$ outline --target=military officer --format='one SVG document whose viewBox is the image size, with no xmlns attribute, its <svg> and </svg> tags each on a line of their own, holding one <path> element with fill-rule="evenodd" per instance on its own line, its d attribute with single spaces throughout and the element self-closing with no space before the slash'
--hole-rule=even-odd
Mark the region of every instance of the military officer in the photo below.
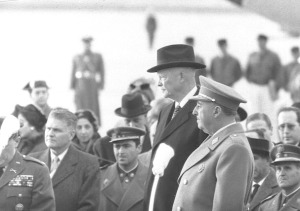
<svg viewBox="0 0 300 211">
<path fill-rule="evenodd" d="M 279 193 L 272 195 L 262 202 L 259 208 L 259 211 L 292 211 L 300 210 L 300 148 L 296 146 L 287 144 L 281 144 L 274 147 L 271 151 L 271 157 L 272 163 L 275 167 L 276 175 L 278 184 L 282 189 Z"/>
<path fill-rule="evenodd" d="M 205 211 L 240 211 L 245 210 L 251 188 L 254 165 L 253 156 L 248 142 L 243 132 L 242 124 L 235 122 L 235 116 L 240 103 L 244 103 L 247 101 L 230 87 L 202 76 L 200 76 L 200 80 L 201 86 L 199 94 L 190 98 L 190 100 L 196 100 L 197 104 L 193 112 L 197 119 L 198 128 L 209 134 L 209 136 L 187 159 L 182 169 L 178 180 L 179 185 L 173 206 L 173 211 L 183 210 L 194 211 L 198 210 Z"/>
<path fill-rule="evenodd" d="M 148 168 L 138 161 L 138 155 L 141 151 L 142 145 L 141 147 L 140 137 L 145 135 L 145 131 L 141 129 L 132 127 L 118 127 L 108 131 L 107 133 L 111 138 L 111 142 L 113 143 L 114 153 L 117 162 L 103 170 L 103 174 L 101 184 L 100 207 L 100 211 L 138 211 L 142 210 L 143 201 L 145 184 L 146 178 L 147 178 Z"/>
<path fill-rule="evenodd" d="M 10 115 L 4 119 L 4 121 L 1 127 L 0 136 L 0 210 L 3 211 L 27 210 L 34 211 L 55 211 L 55 202 L 53 189 L 48 169 L 45 164 L 31 157 L 20 154 L 16 149 L 20 139 L 18 132 L 19 128 L 19 121 L 14 116 Z"/>
</svg>

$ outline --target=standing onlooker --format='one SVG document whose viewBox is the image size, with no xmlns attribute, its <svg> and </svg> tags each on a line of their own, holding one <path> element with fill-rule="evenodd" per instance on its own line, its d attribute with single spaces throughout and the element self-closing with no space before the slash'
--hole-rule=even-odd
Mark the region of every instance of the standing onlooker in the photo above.
<svg viewBox="0 0 300 211">
<path fill-rule="evenodd" d="M 56 211 L 95 211 L 99 209 L 100 183 L 99 163 L 96 157 L 84 152 L 78 150 L 71 144 L 75 134 L 77 117 L 71 112 L 66 109 L 60 108 L 55 108 L 50 113 L 46 125 L 45 138 L 45 142 L 49 149 L 44 151 L 31 154 L 34 157 L 44 162 L 50 170 L 50 176 L 52 180 L 56 204 Z"/>
<path fill-rule="evenodd" d="M 157 22 L 156 18 L 154 14 L 150 13 L 147 17 L 146 22 L 146 29 L 148 37 L 149 43 L 149 48 L 152 49 L 154 42 L 155 37 L 155 33 L 157 29 Z"/>
<path fill-rule="evenodd" d="M 210 135 L 188 158 L 185 163 L 178 178 L 179 186 L 173 206 L 173 211 L 180 210 L 197 211 L 195 210 L 208 211 L 239 211 L 246 210 L 248 199 L 251 189 L 254 166 L 253 156 L 248 142 L 243 132 L 243 128 L 240 123 L 236 123 L 235 118 L 239 104 L 247 102 L 235 90 L 230 87 L 207 78 L 200 76 L 200 80 L 201 86 L 199 94 L 189 99 L 197 103 L 192 113 L 197 117 L 198 128 L 202 130 Z"/>
<path fill-rule="evenodd" d="M 280 192 L 269 197 L 262 202 L 259 208 L 259 211 L 285 211 L 300 210 L 300 157 L 300 148 L 292 145 L 281 144 L 274 147 L 271 152 L 271 157 L 272 163 L 275 167 L 276 175 L 278 184 L 280 188 L 283 188 Z"/>
<path fill-rule="evenodd" d="M 29 156 L 21 155 L 16 148 L 20 140 L 18 133 L 20 122 L 12 115 L 5 118 L 0 131 L 0 210 L 3 211 L 22 210 L 39 211 L 55 211 L 55 202 L 52 184 L 47 166 L 43 163 Z"/>
<path fill-rule="evenodd" d="M 73 141 L 75 147 L 80 150 L 94 155 L 94 146 L 97 141 L 100 140 L 100 135 L 98 132 L 98 123 L 97 119 L 95 115 L 92 111 L 88 110 L 79 110 L 75 112 L 76 118 L 77 116 L 76 131 L 76 135 L 72 141 Z"/>
<path fill-rule="evenodd" d="M 248 211 L 257 211 L 259 205 L 261 201 L 270 196 L 281 191 L 277 183 L 275 172 L 270 165 L 270 159 L 269 154 L 271 149 L 269 141 L 265 139 L 260 139 L 247 137 L 252 151 L 253 153 L 255 166 L 254 171 L 252 186 L 251 192 L 249 200 Z"/>
<path fill-rule="evenodd" d="M 37 107 L 41 112 L 43 114 L 44 114 L 47 118 L 51 110 L 50 106 L 48 104 L 49 92 L 49 88 L 45 81 L 41 80 L 36 80 L 38 81 L 32 81 L 26 84 L 26 85 L 23 89 L 28 91 L 30 95 L 33 105 Z"/>
<path fill-rule="evenodd" d="M 94 39 L 91 37 L 85 37 L 82 39 L 84 47 L 84 52 L 74 57 L 73 62 L 72 74 L 71 79 L 71 88 L 75 90 L 75 100 L 76 110 L 84 109 L 88 109 L 93 111 L 96 115 L 99 121 L 99 125 L 101 126 L 101 120 L 99 102 L 99 94 L 98 90 L 103 90 L 105 83 L 105 75 L 104 64 L 103 60 L 102 55 L 98 53 L 94 53 L 91 49 L 91 43 Z"/>
<path fill-rule="evenodd" d="M 141 151 L 141 146 L 140 137 L 145 135 L 145 131 L 134 127 L 118 127 L 110 130 L 106 133 L 111 137 L 111 143 L 113 144 L 114 154 L 117 162 L 103 170 L 101 178 L 100 209 L 102 211 L 141 211 L 142 209 L 145 183 L 147 176 L 148 168 L 138 161 L 138 155 Z"/>
<path fill-rule="evenodd" d="M 284 107 L 279 110 L 278 115 L 278 129 L 280 140 L 283 144 L 290 144 L 298 146 L 300 146 L 300 111 L 298 108 L 292 107 Z"/>
<path fill-rule="evenodd" d="M 236 58 L 229 54 L 227 49 L 228 47 L 227 40 L 225 39 L 219 39 L 217 43 L 219 48 L 220 48 L 221 55 L 219 56 L 214 57 L 211 63 L 210 72 L 211 76 L 214 80 L 224 84 L 228 86 L 233 86 L 233 84 L 241 78 L 242 74 L 241 66 L 239 61 Z"/>
<path fill-rule="evenodd" d="M 158 118 L 158 122 L 152 150 L 152 157 L 150 165 L 145 196 L 145 200 L 144 211 L 148 210 L 150 206 L 154 205 L 153 210 L 158 211 L 172 210 L 172 206 L 178 186 L 177 180 L 181 169 L 186 159 L 202 142 L 208 136 L 203 131 L 198 129 L 196 123 L 196 118 L 191 114 L 196 102 L 188 101 L 188 98 L 198 93 L 198 88 L 195 82 L 195 75 L 196 69 L 200 69 L 205 68 L 205 65 L 195 62 L 194 50 L 190 45 L 171 45 L 158 49 L 157 54 L 157 65 L 148 70 L 148 72 L 157 72 L 159 79 L 158 85 L 163 93 L 163 97 L 175 100 L 163 108 Z M 174 153 L 174 157 L 170 156 Z"/>
</svg>

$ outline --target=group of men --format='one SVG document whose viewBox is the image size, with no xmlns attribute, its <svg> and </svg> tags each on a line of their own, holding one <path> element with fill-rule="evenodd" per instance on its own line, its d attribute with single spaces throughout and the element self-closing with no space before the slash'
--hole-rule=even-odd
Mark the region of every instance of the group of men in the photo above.
<svg viewBox="0 0 300 211">
<path fill-rule="evenodd" d="M 297 108 L 286 108 L 281 110 L 278 116 L 279 131 L 282 135 L 282 143 L 273 147 L 265 128 L 260 136 L 247 138 L 247 132 L 235 118 L 240 104 L 248 102 L 231 87 L 205 77 L 205 65 L 196 62 L 193 48 L 189 45 L 179 44 L 166 46 L 157 50 L 157 65 L 146 71 L 157 74 L 159 79 L 158 84 L 165 98 L 173 99 L 160 112 L 151 151 L 146 151 L 149 162 L 142 162 L 140 156 L 146 140 L 147 129 L 141 122 L 151 107 L 143 104 L 140 94 L 123 95 L 121 107 L 115 110 L 115 114 L 124 118 L 127 125 L 113 128 L 107 132 L 108 139 L 98 146 L 99 154 L 103 154 L 101 144 L 107 144 L 115 158 L 99 168 L 98 158 L 78 150 L 72 144 L 77 120 L 75 115 L 65 108 L 53 108 L 48 116 L 45 128 L 45 143 L 48 149 L 23 157 L 16 149 L 20 140 L 18 120 L 12 116 L 6 117 L 0 131 L 0 194 L 0 210 L 56 210 L 60 211 L 89 210 L 125 211 L 130 210 L 158 211 L 177 210 L 231 211 L 238 210 L 300 210 L 300 150 L 299 146 L 300 112 Z M 200 73 L 199 87 L 195 84 L 195 73 Z M 260 126 L 251 131 L 257 132 L 264 128 Z M 248 121 L 246 126 L 252 125 Z"/>
</svg>

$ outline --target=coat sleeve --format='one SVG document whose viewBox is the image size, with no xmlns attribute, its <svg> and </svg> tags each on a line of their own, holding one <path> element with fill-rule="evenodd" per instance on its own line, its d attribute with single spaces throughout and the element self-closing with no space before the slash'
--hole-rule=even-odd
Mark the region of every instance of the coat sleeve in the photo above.
<svg viewBox="0 0 300 211">
<path fill-rule="evenodd" d="M 100 190 L 100 171 L 98 162 L 96 158 L 89 160 L 90 164 L 82 171 L 84 171 L 84 175 L 80 191 L 77 211 L 95 211 L 99 210 Z"/>
<path fill-rule="evenodd" d="M 35 173 L 36 177 L 36 181 L 33 188 L 32 197 L 31 211 L 42 211 L 40 210 L 47 211 L 56 211 L 54 192 L 52 187 L 52 183 L 50 178 L 50 174 L 48 169 L 45 165 L 41 168 L 37 169 Z"/>
<path fill-rule="evenodd" d="M 213 211 L 238 210 L 244 210 L 247 200 L 249 193 L 249 183 L 251 179 L 253 171 L 253 162 L 249 152 L 246 147 L 241 144 L 233 144 L 228 147 L 221 155 L 216 166 L 216 188 L 214 196 L 213 205 Z"/>
<path fill-rule="evenodd" d="M 77 57 L 74 57 L 72 62 L 72 66 L 71 81 L 70 88 L 73 89 L 75 88 L 76 84 L 76 60 L 75 62 L 76 58 Z"/>
</svg>

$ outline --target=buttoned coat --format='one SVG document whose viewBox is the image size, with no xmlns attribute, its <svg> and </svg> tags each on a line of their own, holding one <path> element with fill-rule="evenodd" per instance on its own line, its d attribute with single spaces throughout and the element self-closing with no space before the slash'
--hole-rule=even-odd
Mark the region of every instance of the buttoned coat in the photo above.
<svg viewBox="0 0 300 211">
<path fill-rule="evenodd" d="M 257 211 L 261 202 L 268 197 L 277 193 L 281 191 L 281 189 L 278 185 L 276 178 L 275 171 L 271 168 L 270 167 L 270 172 L 262 184 L 259 188 L 253 199 L 249 204 L 249 210 L 252 211 Z"/>
<path fill-rule="evenodd" d="M 99 206 L 99 199 L 100 191 L 99 187 L 100 183 L 100 173 L 98 161 L 96 157 L 84 152 L 79 151 L 71 144 L 65 156 L 61 162 L 54 175 L 52 179 L 53 186 L 56 202 L 56 211 L 93 211 L 98 210 Z M 50 170 L 50 152 L 48 148 L 47 150 L 40 152 L 32 154 L 32 156 L 46 163 Z"/>
<path fill-rule="evenodd" d="M 244 131 L 240 123 L 235 123 L 218 132 L 201 144 L 189 157 L 185 163 L 178 180 L 179 186 L 173 206 L 173 210 L 204 211 L 241 211 L 246 210 L 246 206 L 251 189 L 254 164 L 253 156 L 248 142 L 245 136 L 241 131 Z"/>
<path fill-rule="evenodd" d="M 138 168 L 134 177 L 129 186 L 125 192 L 122 186 L 117 168 L 117 164 L 116 163 L 104 170 L 101 179 L 100 207 L 99 211 L 141 211 L 143 204 L 143 199 L 145 186 L 145 182 L 147 177 L 148 168 L 139 162 Z"/>
<path fill-rule="evenodd" d="M 39 161 L 35 159 L 28 156 L 22 155 L 17 151 L 14 156 L 12 161 L 7 166 L 5 171 L 0 179 L 0 211 L 14 211 L 23 208 L 22 210 L 39 211 L 55 211 L 55 202 L 53 189 L 51 180 L 49 175 L 49 171 L 46 165 Z"/>
<path fill-rule="evenodd" d="M 285 206 L 284 206 L 280 209 L 281 198 L 282 196 L 282 192 L 280 192 L 271 196 L 264 201 L 262 203 L 260 207 L 259 206 L 259 211 L 299 211 L 300 209 L 300 192 L 298 189 L 298 192 L 287 202 Z"/>
<path fill-rule="evenodd" d="M 148 210 L 149 203 L 152 186 L 154 180 L 154 176 L 152 173 L 152 161 L 158 148 L 159 144 L 164 143 L 172 147 L 175 153 L 174 157 L 170 161 L 164 172 L 164 176 L 160 177 L 157 187 L 154 204 L 154 211 L 168 211 L 172 209 L 172 207 L 178 186 L 177 180 L 184 163 L 188 157 L 202 142 L 208 135 L 198 128 L 196 120 L 192 113 L 197 101 L 188 101 L 170 122 L 175 106 L 175 103 L 171 103 L 164 108 L 159 115 L 157 127 L 153 145 L 151 160 L 149 170 L 145 195 L 144 211 Z"/>
</svg>

